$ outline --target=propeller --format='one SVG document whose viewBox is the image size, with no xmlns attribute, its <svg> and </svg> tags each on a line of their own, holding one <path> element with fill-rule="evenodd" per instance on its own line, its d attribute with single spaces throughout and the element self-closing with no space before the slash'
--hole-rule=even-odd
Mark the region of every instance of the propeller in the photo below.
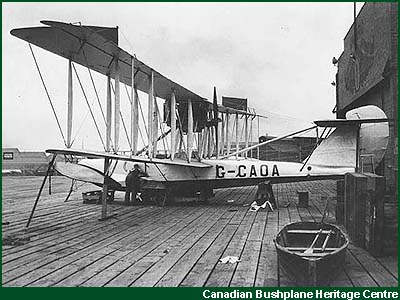
<svg viewBox="0 0 400 300">
<path fill-rule="evenodd" d="M 216 87 L 214 87 L 213 96 L 213 121 L 215 129 L 215 138 L 216 146 L 215 144 L 216 152 L 216 153 L 217 158 L 219 153 L 219 149 L 218 128 L 218 109 L 217 98 Z"/>
</svg>

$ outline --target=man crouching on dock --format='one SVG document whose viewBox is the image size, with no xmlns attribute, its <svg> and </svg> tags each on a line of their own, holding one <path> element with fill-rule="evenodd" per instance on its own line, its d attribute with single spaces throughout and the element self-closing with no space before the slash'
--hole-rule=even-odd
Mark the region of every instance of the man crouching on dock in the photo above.
<svg viewBox="0 0 400 300">
<path fill-rule="evenodd" d="M 131 203 L 134 205 L 140 204 L 139 203 L 137 196 L 138 191 L 139 193 L 140 187 L 140 178 L 144 173 L 140 169 L 138 164 L 135 164 L 133 169 L 129 172 L 125 180 L 126 189 L 125 198 L 125 204 L 128 205 Z"/>
</svg>

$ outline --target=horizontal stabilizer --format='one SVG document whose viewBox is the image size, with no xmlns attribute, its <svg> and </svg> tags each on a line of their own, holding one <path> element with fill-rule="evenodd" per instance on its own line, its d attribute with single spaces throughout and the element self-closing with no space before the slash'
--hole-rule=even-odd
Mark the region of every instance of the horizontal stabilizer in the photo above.
<svg viewBox="0 0 400 300">
<path fill-rule="evenodd" d="M 358 125 L 366 123 L 379 123 L 388 122 L 388 118 L 383 118 L 381 119 L 344 119 L 326 120 L 322 120 L 314 121 L 314 122 L 317 126 L 324 127 L 337 127 L 341 126 Z"/>
<path fill-rule="evenodd" d="M 373 166 L 378 166 L 384 156 L 387 146 L 389 134 L 389 126 L 386 114 L 379 108 L 372 105 L 368 105 L 351 110 L 346 113 L 346 119 L 341 119 L 326 121 L 315 121 L 316 125 L 324 127 L 336 127 L 332 134 L 322 141 L 322 143 L 317 147 L 308 160 L 308 164 L 337 167 L 359 167 L 364 156 L 373 161 Z M 355 165 L 358 161 L 358 166 Z"/>
</svg>

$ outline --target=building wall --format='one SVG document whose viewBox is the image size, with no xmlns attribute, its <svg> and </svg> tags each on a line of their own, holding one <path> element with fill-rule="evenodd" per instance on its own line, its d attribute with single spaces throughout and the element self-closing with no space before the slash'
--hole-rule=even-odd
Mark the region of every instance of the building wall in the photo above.
<svg viewBox="0 0 400 300">
<path fill-rule="evenodd" d="M 294 137 L 292 138 L 282 139 L 260 147 L 259 152 L 259 159 L 262 160 L 279 161 L 300 162 L 304 161 L 310 154 L 314 148 L 316 143 L 316 138 L 312 137 Z M 259 143 L 269 140 L 274 137 L 267 137 L 263 136 L 259 138 Z M 252 153 L 251 157 L 257 158 L 257 148 Z"/>
<path fill-rule="evenodd" d="M 364 94 L 384 79 L 383 74 L 386 64 L 389 59 L 391 50 L 390 47 L 390 3 L 375 3 L 371 2 L 365 4 L 361 10 L 356 20 L 356 33 L 353 24 L 344 39 L 344 50 L 339 59 L 338 66 L 339 70 L 338 75 L 338 109 L 341 110 L 352 103 L 356 99 Z"/>
<path fill-rule="evenodd" d="M 388 148 L 384 160 L 378 168 L 377 172 L 386 177 L 386 191 L 397 197 L 397 95 L 397 86 L 398 76 L 397 72 L 398 14 L 398 3 L 380 3 L 366 2 L 356 19 L 356 40 L 354 36 L 354 23 L 344 39 L 344 50 L 338 61 L 337 88 L 337 118 L 343 118 L 346 112 L 356 107 L 372 104 L 382 108 L 390 120 L 389 125 L 390 134 Z"/>
</svg>

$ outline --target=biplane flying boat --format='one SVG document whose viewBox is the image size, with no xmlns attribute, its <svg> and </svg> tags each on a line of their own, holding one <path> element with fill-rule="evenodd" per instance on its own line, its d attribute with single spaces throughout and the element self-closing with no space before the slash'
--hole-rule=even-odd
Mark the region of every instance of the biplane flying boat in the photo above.
<svg viewBox="0 0 400 300">
<path fill-rule="evenodd" d="M 53 168 L 63 175 L 75 180 L 89 182 L 103 187 L 103 203 L 108 189 L 124 191 L 126 174 L 137 163 L 146 174 L 143 178 L 143 189 L 156 189 L 169 196 L 186 191 L 199 192 L 206 197 L 215 189 L 256 184 L 267 180 L 273 183 L 334 178 L 339 178 L 348 172 L 353 172 L 363 166 L 365 157 L 376 167 L 384 156 L 388 139 L 388 122 L 385 113 L 376 106 L 367 106 L 354 109 L 348 112 L 345 119 L 315 121 L 310 127 L 260 143 L 252 143 L 253 121 L 259 120 L 261 116 L 247 108 L 237 108 L 218 105 L 215 87 L 212 102 L 169 79 L 118 46 L 118 28 L 76 25 L 52 21 L 40 21 L 45 26 L 14 29 L 11 34 L 29 43 L 34 59 L 32 44 L 68 59 L 68 102 L 65 149 L 46 149 L 47 153 L 53 154 L 53 158 L 49 164 L 49 171 Z M 73 109 L 72 71 L 75 63 L 107 77 L 107 88 L 104 145 L 104 151 L 73 150 L 71 140 Z M 278 140 L 319 128 L 324 128 L 321 135 L 317 135 L 317 142 L 312 152 L 303 162 L 263 161 L 256 158 L 251 154 L 253 150 Z M 120 151 L 120 85 L 129 86 L 130 115 L 129 153 Z M 140 101 L 138 91 L 148 94 L 146 127 L 147 145 L 138 150 Z M 169 147 L 160 156 L 159 142 L 164 139 L 169 140 Z M 164 99 L 163 118 L 157 105 L 157 99 Z M 65 162 L 55 160 L 57 155 L 67 157 Z M 159 123 L 163 123 L 169 128 L 166 132 Z M 244 134 L 240 135 L 240 119 Z M 46 180 L 46 175 L 39 193 L 38 198 Z M 244 136 L 244 143 L 240 141 L 240 136 Z M 43 83 L 43 78 L 35 59 Z M 76 156 L 84 159 L 75 160 Z"/>
</svg>

